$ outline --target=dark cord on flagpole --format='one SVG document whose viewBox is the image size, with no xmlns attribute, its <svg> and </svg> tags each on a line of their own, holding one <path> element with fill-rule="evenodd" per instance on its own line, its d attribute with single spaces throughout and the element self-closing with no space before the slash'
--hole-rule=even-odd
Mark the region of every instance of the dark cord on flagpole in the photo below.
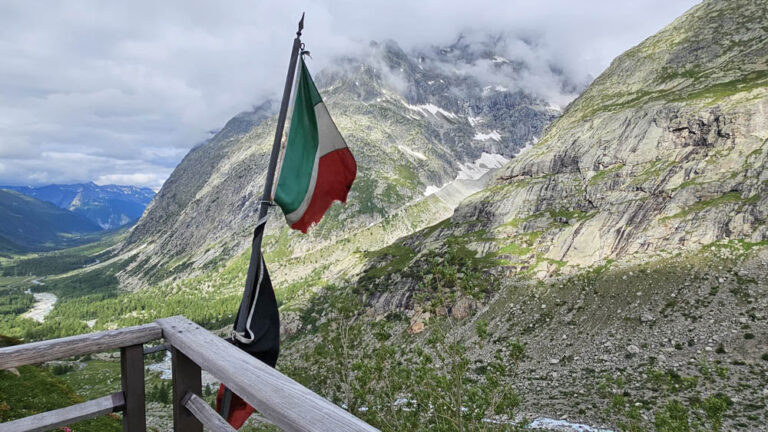
<svg viewBox="0 0 768 432">
<path fill-rule="evenodd" d="M 262 260 L 261 251 L 262 235 L 258 235 L 261 222 L 267 217 L 269 207 L 272 205 L 272 192 L 277 162 L 280 150 L 280 146 L 284 131 L 288 107 L 296 69 L 297 60 L 303 48 L 300 38 L 304 27 L 304 13 L 302 13 L 292 48 L 286 80 L 271 154 L 266 176 L 264 192 L 259 201 L 258 223 L 254 231 L 251 254 L 244 292 L 239 309 L 233 331 L 234 344 L 241 342 L 239 336 L 244 338 L 247 331 L 247 318 L 249 314 L 249 305 L 256 302 L 255 298 L 251 300 L 254 290 L 256 272 Z M 232 396 L 231 391 L 227 388 L 224 393 L 219 413 L 226 420 L 229 413 Z"/>
<path fill-rule="evenodd" d="M 269 205 L 265 202 L 272 201 L 272 192 L 277 162 L 286 119 L 290 96 L 293 84 L 298 56 L 301 48 L 300 36 L 303 29 L 304 14 L 302 14 L 294 41 L 280 109 L 277 124 L 272 150 L 267 172 L 264 190 L 257 220 L 260 220 L 267 216 Z M 261 258 L 261 236 L 254 235 L 251 256 L 244 295 L 240 306 L 238 318 L 234 328 L 235 332 L 241 334 L 246 331 L 246 323 L 248 312 L 249 299 L 253 290 L 256 269 Z"/>
</svg>

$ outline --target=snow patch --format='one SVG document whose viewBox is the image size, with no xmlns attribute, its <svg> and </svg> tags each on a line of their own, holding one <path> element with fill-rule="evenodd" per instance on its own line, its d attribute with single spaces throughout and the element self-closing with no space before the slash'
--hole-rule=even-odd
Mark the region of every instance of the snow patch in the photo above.
<svg viewBox="0 0 768 432">
<path fill-rule="evenodd" d="M 477 117 L 468 116 L 467 119 L 471 126 L 474 127 L 478 124 L 482 122 L 482 119 Z"/>
<path fill-rule="evenodd" d="M 501 85 L 490 86 L 491 85 L 483 87 L 482 91 L 482 95 L 485 96 L 489 95 L 492 91 L 503 92 L 509 91 L 509 88 L 508 88 Z"/>
<path fill-rule="evenodd" d="M 422 160 L 426 160 L 427 158 L 423 153 L 410 149 L 401 145 L 397 145 L 398 149 L 407 155 L 409 155 L 418 159 Z"/>
<path fill-rule="evenodd" d="M 486 134 L 477 132 L 473 138 L 474 140 L 483 141 L 489 140 L 491 139 L 499 142 L 501 141 L 501 137 L 498 131 L 494 130 Z"/>
<path fill-rule="evenodd" d="M 441 187 L 440 187 L 432 185 L 427 185 L 426 189 L 424 193 L 424 196 L 428 196 L 433 194 L 441 190 L 443 188 Z"/>
<path fill-rule="evenodd" d="M 459 165 L 460 170 L 455 180 L 477 180 L 492 169 L 500 168 L 510 160 L 499 154 L 492 154 L 483 152 L 480 157 L 474 162 Z"/>
<path fill-rule="evenodd" d="M 438 112 L 447 118 L 456 119 L 457 115 L 443 109 L 432 104 L 412 105 L 405 103 L 404 105 L 409 109 L 419 112 L 426 116 L 428 113 L 436 117 Z"/>
<path fill-rule="evenodd" d="M 564 420 L 558 420 L 542 417 L 540 417 L 533 420 L 528 426 L 528 428 L 535 429 L 539 429 L 559 431 L 582 432 L 612 432 L 611 430 L 589 426 L 589 425 L 568 422 Z"/>
<path fill-rule="evenodd" d="M 521 155 L 525 152 L 529 150 L 538 142 L 538 138 L 534 136 L 532 140 L 527 142 L 523 147 L 519 149 L 515 155 L 515 157 L 519 157 Z"/>
</svg>

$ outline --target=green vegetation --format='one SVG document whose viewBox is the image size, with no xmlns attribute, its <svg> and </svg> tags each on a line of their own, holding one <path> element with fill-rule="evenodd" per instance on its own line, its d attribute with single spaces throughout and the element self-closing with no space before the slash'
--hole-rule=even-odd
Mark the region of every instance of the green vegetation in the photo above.
<svg viewBox="0 0 768 432">
<path fill-rule="evenodd" d="M 590 218 L 596 214 L 595 212 L 589 213 L 579 210 L 554 209 L 547 212 L 552 219 L 564 219 L 569 221 L 573 220 L 578 221 L 582 221 Z M 605 172 L 606 170 L 599 172 L 598 174 Z"/>
<path fill-rule="evenodd" d="M 737 192 L 729 192 L 718 197 L 712 199 L 700 201 L 691 205 L 679 212 L 673 215 L 661 218 L 660 221 L 664 221 L 684 218 L 691 214 L 697 213 L 705 210 L 709 208 L 715 207 L 731 203 L 741 203 L 747 201 L 741 197 L 741 194 Z"/>
<path fill-rule="evenodd" d="M 511 243 L 499 249 L 498 252 L 499 255 L 505 254 L 522 256 L 530 253 L 532 249 L 529 247 L 523 247 L 518 245 L 514 243 Z"/>
<path fill-rule="evenodd" d="M 606 180 L 605 179 L 609 176 L 620 171 L 624 168 L 624 164 L 617 164 L 610 167 L 599 171 L 593 176 L 589 180 L 589 185 L 594 185 Z"/>
<path fill-rule="evenodd" d="M 721 101 L 721 100 L 739 93 L 751 91 L 758 88 L 762 88 L 768 86 L 768 69 L 750 72 L 737 78 L 728 81 L 715 83 L 693 91 L 680 98 L 682 101 L 701 99 L 709 99 L 712 104 Z"/>
<path fill-rule="evenodd" d="M 412 248 L 396 243 L 376 251 L 363 253 L 365 258 L 372 261 L 376 267 L 372 267 L 366 271 L 365 278 L 378 278 L 390 273 L 402 271 L 411 261 L 416 254 Z M 381 263 L 383 259 L 385 262 Z"/>
<path fill-rule="evenodd" d="M 307 323 L 318 323 L 321 316 L 325 319 L 322 324 L 315 324 L 314 331 L 318 338 L 317 343 L 299 353 L 297 358 L 283 363 L 280 370 L 383 431 L 422 430 L 449 431 L 482 430 L 520 430 L 526 423 L 514 425 L 505 422 L 513 416 L 521 400 L 513 390 L 509 378 L 513 375 L 515 361 L 499 353 L 489 362 L 472 361 L 469 356 L 469 347 L 450 336 L 457 322 L 448 318 L 430 320 L 427 336 L 403 334 L 402 316 L 392 314 L 378 322 L 363 322 L 357 318 L 365 307 L 353 291 L 335 286 L 313 301 L 312 317 L 306 316 Z M 478 332 L 484 335 L 488 328 L 478 324 Z M 487 422 L 488 418 L 502 421 L 497 423 Z M 385 343 L 397 339 L 400 343 Z M 415 343 L 418 338 L 425 344 Z M 482 345 L 491 342 L 479 341 Z"/>
<path fill-rule="evenodd" d="M 100 227 L 84 217 L 57 207 L 53 204 L 28 197 L 17 192 L 4 189 L 0 189 L 0 218 L 3 222 L 0 227 L 0 252 L 12 252 L 42 250 L 50 250 L 70 245 L 81 244 L 93 239 L 83 235 L 100 232 Z"/>
<path fill-rule="evenodd" d="M 128 234 L 128 227 L 112 231 L 104 232 L 97 236 L 90 237 L 93 242 L 80 246 L 44 253 L 25 255 L 4 260 L 0 264 L 0 272 L 5 276 L 44 276 L 60 274 L 98 263 L 110 258 L 114 253 L 109 249 L 126 238 Z"/>
<path fill-rule="evenodd" d="M 6 370 L 0 371 L 0 422 L 4 422 L 51 410 L 68 406 L 84 401 L 83 397 L 78 396 L 64 381 L 48 370 L 34 366 L 23 366 L 13 370 Z M 121 423 L 118 417 L 113 414 L 98 418 L 78 423 L 72 426 L 74 430 L 87 432 L 118 431 L 122 430 Z M 18 340 L 0 335 L 0 347 L 17 344 Z"/>
</svg>

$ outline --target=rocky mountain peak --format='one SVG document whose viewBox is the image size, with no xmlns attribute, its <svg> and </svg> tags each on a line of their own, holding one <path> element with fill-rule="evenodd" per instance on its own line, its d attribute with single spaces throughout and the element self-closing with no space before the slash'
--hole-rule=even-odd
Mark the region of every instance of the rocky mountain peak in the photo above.
<svg viewBox="0 0 768 432">
<path fill-rule="evenodd" d="M 544 99 L 514 83 L 514 75 L 504 75 L 507 86 L 488 86 L 485 77 L 470 68 L 457 70 L 455 59 L 441 59 L 436 50 L 428 56 L 405 50 L 392 40 L 372 44 L 365 54 L 339 58 L 329 68 L 312 72 L 331 114 L 358 161 L 359 173 L 346 206 L 332 207 L 328 216 L 309 236 L 299 237 L 283 229 L 276 219 L 265 245 L 290 244 L 289 255 L 298 259 L 319 248 L 326 247 L 342 239 L 364 250 L 379 246 L 450 215 L 457 201 L 480 188 L 488 178 L 482 176 L 535 140 L 558 113 Z M 142 283 L 169 273 L 168 262 L 183 262 L 192 271 L 213 260 L 221 260 L 242 252 L 248 244 L 247 235 L 256 215 L 255 202 L 259 196 L 275 126 L 274 104 L 265 103 L 250 113 L 239 114 L 207 142 L 193 149 L 168 179 L 123 248 L 126 253 L 145 246 L 125 273 L 126 283 Z M 305 267 L 309 272 L 319 268 L 337 276 L 339 270 L 329 270 L 329 255 Z M 375 240 L 358 244 L 361 233 L 375 236 Z M 382 232 L 384 224 L 397 219 L 397 226 Z M 455 180 L 462 180 L 461 185 L 449 185 Z M 440 195 L 431 192 L 445 188 Z M 303 277 L 301 272 L 290 276 Z"/>
<path fill-rule="evenodd" d="M 498 250 L 516 271 L 525 270 L 545 277 L 637 254 L 663 254 L 669 250 L 693 249 L 724 239 L 766 240 L 767 197 L 765 185 L 768 131 L 768 42 L 768 10 L 757 2 L 707 1 L 697 6 L 663 30 L 622 55 L 548 128 L 537 145 L 510 162 L 493 184 L 458 207 L 452 219 L 455 236 L 477 227 L 475 221 L 495 234 L 496 240 L 472 245 L 480 253 Z M 525 245 L 523 254 L 509 254 L 503 252 L 508 244 Z"/>
</svg>

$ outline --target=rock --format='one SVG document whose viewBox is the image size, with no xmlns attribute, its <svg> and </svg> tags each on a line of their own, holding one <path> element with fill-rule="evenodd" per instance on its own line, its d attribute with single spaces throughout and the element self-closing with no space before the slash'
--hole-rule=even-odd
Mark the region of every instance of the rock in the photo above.
<svg viewBox="0 0 768 432">
<path fill-rule="evenodd" d="M 635 345 L 629 345 L 626 349 L 628 353 L 635 355 L 640 353 L 640 348 Z"/>
<path fill-rule="evenodd" d="M 455 319 L 461 319 L 465 318 L 471 314 L 476 308 L 476 302 L 470 298 L 464 297 L 456 302 L 451 311 L 451 316 Z"/>
<path fill-rule="evenodd" d="M 407 331 L 410 334 L 416 334 L 424 331 L 425 327 L 425 322 L 431 317 L 431 313 L 427 312 L 418 312 L 410 319 L 410 325 Z"/>
<path fill-rule="evenodd" d="M 641 315 L 640 320 L 641 322 L 646 323 L 651 322 L 655 320 L 654 316 L 648 313 L 645 313 Z"/>
<path fill-rule="evenodd" d="M 416 334 L 422 332 L 425 328 L 424 322 L 422 321 L 418 321 L 411 324 L 407 331 L 410 334 Z"/>
<path fill-rule="evenodd" d="M 301 325 L 301 318 L 299 312 L 287 312 L 280 315 L 280 332 L 281 336 L 289 336 L 294 334 L 300 329 Z"/>
</svg>

